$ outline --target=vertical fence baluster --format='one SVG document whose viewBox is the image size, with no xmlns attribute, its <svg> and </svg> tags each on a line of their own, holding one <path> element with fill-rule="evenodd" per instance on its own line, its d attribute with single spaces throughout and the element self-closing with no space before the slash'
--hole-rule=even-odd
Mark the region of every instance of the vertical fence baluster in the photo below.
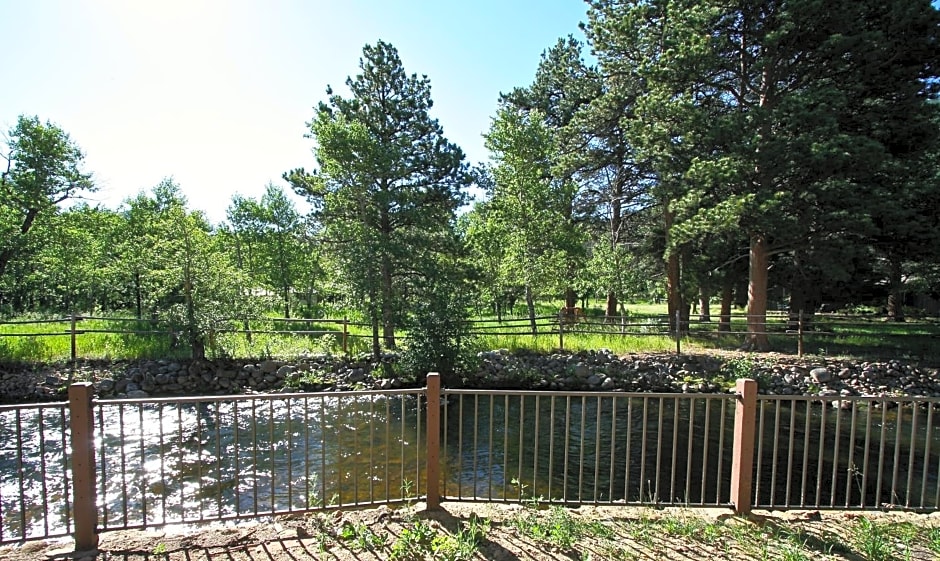
<svg viewBox="0 0 940 561">
<path fill-rule="evenodd" d="M 549 397 L 548 434 L 548 492 L 546 495 L 551 501 L 552 495 L 552 472 L 555 467 L 555 395 Z M 535 496 L 535 484 L 532 487 L 532 495 Z"/>
<path fill-rule="evenodd" d="M 601 415 L 602 405 L 601 398 L 599 395 L 596 399 L 596 419 L 594 427 L 595 427 L 595 447 L 594 462 L 595 466 L 594 477 L 594 497 L 593 499 L 595 506 L 598 502 L 598 493 L 599 477 L 601 450 L 600 446 L 601 438 Z"/>
<path fill-rule="evenodd" d="M 503 444 L 503 466 L 502 489 L 501 497 L 504 502 L 507 498 L 507 476 L 509 472 L 509 461 L 508 457 L 509 439 L 509 396 L 507 393 L 504 397 Z M 522 396 L 520 396 L 520 401 L 522 400 Z"/>
<path fill-rule="evenodd" d="M 287 507 L 286 511 L 292 511 L 294 503 L 293 500 L 293 452 L 294 448 L 293 429 L 292 417 L 293 417 L 294 402 L 291 397 L 287 397 L 285 401 L 286 409 L 287 410 L 285 427 L 287 435 Z"/>
<path fill-rule="evenodd" d="M 685 475 L 686 482 L 683 501 L 687 505 L 691 503 L 692 458 L 693 452 L 694 426 L 695 398 L 688 398 L 689 408 L 689 422 L 687 438 L 687 453 Z M 703 455 L 703 472 L 707 470 L 707 455 Z M 707 443 L 708 434 L 706 429 L 704 433 L 704 438 Z"/>
<path fill-rule="evenodd" d="M 562 498 L 563 502 L 568 502 L 568 484 L 569 462 L 570 443 L 571 413 L 571 397 L 566 395 L 565 402 L 565 419 L 564 442 L 564 456 L 562 491 Z M 548 499 L 552 500 L 550 494 Z"/>
<path fill-rule="evenodd" d="M 617 434 L 616 428 L 617 424 L 617 416 L 618 400 L 617 396 L 611 396 L 611 415 L 610 448 L 610 469 L 609 480 L 608 501 L 613 503 L 615 494 L 614 485 L 616 473 L 615 472 L 615 465 Z"/>
<path fill-rule="evenodd" d="M 815 499 L 815 506 L 818 507 L 822 504 L 821 499 L 823 472 L 823 467 L 825 455 L 825 442 L 827 407 L 828 402 L 824 400 L 820 400 L 819 405 L 821 409 L 820 419 L 818 463 L 817 468 L 817 479 Z"/>
<path fill-rule="evenodd" d="M 773 460 L 770 490 L 770 499 L 769 504 L 771 507 L 775 505 L 777 482 L 777 470 L 779 447 L 779 437 L 782 400 L 776 400 L 773 435 L 774 435 L 772 456 Z"/>
<path fill-rule="evenodd" d="M 640 471 L 639 494 L 639 501 L 644 502 L 644 491 L 646 487 L 646 480 L 645 476 L 646 468 L 647 435 L 648 417 L 648 402 L 649 398 L 644 396 L 642 399 L 643 403 L 642 425 L 641 432 L 641 454 Z"/>
<path fill-rule="evenodd" d="M 709 461 L 710 427 L 711 405 L 713 399 L 706 396 L 704 400 L 705 407 L 704 412 L 705 417 L 704 424 L 703 461 L 703 467 L 700 488 L 700 498 L 699 502 L 704 505 L 706 502 L 706 484 L 707 486 L 706 476 L 708 472 Z M 691 470 L 688 478 L 691 478 Z M 719 479 L 722 475 L 718 473 Z M 719 502 L 716 498 L 716 503 Z"/>
<path fill-rule="evenodd" d="M 462 499 L 463 481 L 463 458 L 464 454 L 463 447 L 463 435 L 464 431 L 463 427 L 464 413 L 464 395 L 460 393 L 458 404 L 458 466 L 457 489 L 457 494 L 458 500 Z"/>
<path fill-rule="evenodd" d="M 375 503 L 374 485 L 375 477 L 375 471 L 374 450 L 376 446 L 374 430 L 374 422 L 375 414 L 374 410 L 375 396 L 370 393 L 369 400 L 369 489 L 370 503 Z M 429 415 L 431 414 L 430 405 L 430 399 L 428 402 L 429 411 Z M 429 424 L 430 427 L 430 419 Z"/>
<path fill-rule="evenodd" d="M 138 408 L 139 447 L 140 457 L 139 456 L 140 468 L 138 471 L 139 484 L 142 509 L 142 524 L 146 525 L 148 521 L 147 503 L 148 483 L 146 477 L 146 461 L 145 438 L 144 407 L 142 403 Z"/>
<path fill-rule="evenodd" d="M 791 485 L 793 477 L 793 466 L 794 458 L 796 418 L 797 401 L 790 401 L 789 429 L 788 453 L 787 468 L 787 473 L 784 506 L 788 508 L 791 504 Z"/>
<path fill-rule="evenodd" d="M 723 476 L 723 469 L 725 450 L 724 446 L 726 429 L 727 407 L 728 401 L 722 398 L 721 405 L 719 435 L 719 447 L 717 476 L 716 498 L 716 502 L 720 504 L 722 495 L 721 495 Z"/>
<path fill-rule="evenodd" d="M 583 500 L 583 484 L 584 462 L 584 451 L 586 436 L 585 430 L 586 426 L 586 396 L 582 396 L 581 403 L 581 422 L 579 438 L 579 463 L 578 484 L 577 501 L 580 502 Z"/>
<path fill-rule="evenodd" d="M 927 508 L 925 503 L 927 484 L 927 476 L 929 468 L 929 462 L 931 450 L 931 445 L 933 437 L 933 422 L 934 408 L 931 402 L 924 403 L 928 408 L 926 441 L 921 485 L 920 508 Z M 940 488 L 940 481 L 938 481 L 938 488 Z M 940 505 L 935 504 L 934 509 Z"/>
<path fill-rule="evenodd" d="M 627 397 L 627 416 L 626 439 L 624 457 L 625 455 L 624 494 L 624 503 L 630 503 L 630 480 L 631 468 L 633 464 L 631 460 L 632 417 L 633 397 Z"/>
<path fill-rule="evenodd" d="M 489 394 L 489 426 L 488 445 L 487 460 L 488 482 L 488 491 L 487 500 L 492 500 L 493 496 L 492 488 L 493 480 L 493 447 L 494 425 L 494 394 Z"/>
<path fill-rule="evenodd" d="M 473 417 L 473 461 L 472 465 L 473 471 L 473 493 L 472 497 L 475 499 L 478 498 L 478 477 L 479 473 L 478 468 L 478 456 L 477 451 L 479 450 L 478 443 L 479 419 L 479 394 L 474 394 Z"/>
<path fill-rule="evenodd" d="M 755 436 L 757 449 L 756 475 L 754 476 L 755 504 L 760 504 L 761 487 L 763 471 L 763 457 L 764 433 L 765 411 L 767 400 L 760 400 L 759 405 L 759 412 L 757 422 L 757 431 Z"/>
<path fill-rule="evenodd" d="M 836 504 L 836 492 L 838 485 L 837 480 L 838 474 L 839 458 L 841 437 L 842 401 L 839 401 L 836 410 L 836 425 L 834 437 L 833 466 L 832 470 L 831 487 L 830 501 L 827 506 L 835 508 Z"/>
<path fill-rule="evenodd" d="M 237 518 L 241 513 L 241 503 L 240 499 L 241 483 L 240 458 L 241 452 L 239 436 L 240 430 L 240 424 L 238 406 L 238 400 L 233 402 L 232 418 L 233 416 L 233 456 L 234 464 L 233 471 L 235 502 L 235 514 Z"/>
<path fill-rule="evenodd" d="M 886 439 L 886 424 L 887 404 L 887 400 L 881 400 L 881 422 L 880 439 L 876 488 L 875 498 L 873 506 L 880 506 L 882 501 L 881 497 L 883 477 L 884 458 Z"/>
<path fill-rule="evenodd" d="M 659 402 L 657 422 L 657 440 L 655 452 L 656 456 L 655 469 L 655 476 L 654 499 L 657 504 L 661 501 L 661 490 L 660 486 L 661 478 L 662 448 L 663 425 L 664 411 L 664 404 L 665 398 L 659 397 Z M 677 327 L 678 330 L 678 322 Z"/>
<path fill-rule="evenodd" d="M 111 476 L 107 459 L 108 455 L 107 450 L 107 439 L 103 437 L 106 435 L 106 428 L 104 420 L 104 407 L 100 405 L 97 409 L 98 427 L 98 434 L 102 435 L 100 449 L 98 452 L 101 460 L 100 479 L 101 479 L 100 488 L 102 501 L 101 516 L 101 523 L 104 530 L 110 526 L 110 513 L 107 489 L 107 484 Z"/>
<path fill-rule="evenodd" d="M 44 535 L 49 535 L 49 517 L 52 511 L 49 507 L 47 488 L 47 483 L 45 453 L 45 446 L 44 409 L 39 409 L 36 411 L 38 424 L 39 440 L 40 466 L 41 500 L 43 511 L 47 514 L 43 517 Z"/>
<path fill-rule="evenodd" d="M 804 427 L 803 444 L 803 461 L 802 465 L 801 498 L 800 506 L 805 508 L 806 504 L 807 482 L 807 473 L 809 469 L 810 428 L 812 413 L 812 401 L 805 401 L 806 406 Z"/>
<path fill-rule="evenodd" d="M 851 401 L 852 408 L 851 412 L 850 431 L 848 446 L 848 454 L 846 480 L 846 493 L 845 508 L 848 509 L 851 503 L 852 486 L 854 474 L 855 448 L 857 425 L 857 415 L 859 402 L 855 400 Z"/>
<path fill-rule="evenodd" d="M 911 504 L 911 497 L 913 484 L 913 480 L 915 460 L 915 450 L 917 439 L 918 413 L 918 404 L 912 400 L 911 404 L 912 410 L 911 433 L 908 468 L 908 477 L 906 487 L 905 507 L 910 508 Z"/>
<path fill-rule="evenodd" d="M 871 438 L 873 402 L 868 400 L 866 411 L 866 419 L 865 438 L 864 453 L 862 475 L 862 483 L 860 493 L 862 494 L 860 507 L 863 508 L 868 504 L 868 491 L 867 482 L 869 470 L 869 465 Z"/>
<path fill-rule="evenodd" d="M 321 462 L 320 491 L 320 500 L 322 508 L 326 508 L 331 500 L 327 495 L 327 481 L 328 477 L 327 470 L 326 457 L 327 449 L 325 415 L 326 410 L 325 405 L 325 397 L 321 394 L 319 402 L 319 412 L 318 412 L 320 432 L 320 458 Z M 386 487 L 386 500 L 390 500 L 389 485 L 389 462 L 386 460 L 386 471 L 385 475 Z M 391 444 L 388 431 L 391 423 L 386 423 L 386 450 L 390 450 Z M 386 418 L 390 418 L 390 404 L 388 398 L 386 398 Z"/>
<path fill-rule="evenodd" d="M 677 469 L 678 431 L 680 421 L 680 410 L 679 397 L 673 398 L 673 409 L 672 422 L 673 426 L 671 464 L 670 485 L 670 491 L 668 501 L 671 502 L 676 499 L 675 489 Z"/>
</svg>

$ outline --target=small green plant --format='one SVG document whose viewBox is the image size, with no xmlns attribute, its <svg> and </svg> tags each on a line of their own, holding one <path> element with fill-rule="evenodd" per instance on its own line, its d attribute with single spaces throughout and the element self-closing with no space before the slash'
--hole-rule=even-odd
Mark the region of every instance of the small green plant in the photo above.
<svg viewBox="0 0 940 561">
<path fill-rule="evenodd" d="M 385 545 L 385 538 L 378 535 L 363 523 L 351 523 L 347 522 L 342 527 L 339 536 L 342 540 L 352 542 L 354 546 L 360 550 L 365 550 L 372 551 Z"/>
<path fill-rule="evenodd" d="M 167 547 L 165 543 L 161 542 L 156 545 L 152 551 L 152 554 L 156 557 L 161 557 L 168 558 L 168 552 Z"/>
<path fill-rule="evenodd" d="M 866 517 L 860 517 L 852 531 L 855 546 L 867 561 L 887 561 L 892 558 L 893 550 L 893 545 L 889 536 L 884 526 Z"/>
<path fill-rule="evenodd" d="M 937 527 L 928 529 L 926 536 L 928 549 L 934 553 L 940 555 L 940 527 Z"/>
<path fill-rule="evenodd" d="M 537 510 L 541 508 L 544 497 L 534 495 L 534 494 L 524 499 L 524 504 L 530 508 Z M 518 496 L 522 499 L 526 496 L 526 490 L 529 486 L 524 483 L 517 478 L 513 478 L 510 482 L 513 486 L 519 487 L 519 492 Z"/>
<path fill-rule="evenodd" d="M 564 549 L 570 548 L 581 538 L 588 535 L 601 538 L 608 539 L 613 536 L 613 531 L 608 527 L 598 522 L 586 523 L 575 519 L 568 510 L 560 506 L 554 506 L 549 510 L 547 515 L 533 513 L 515 518 L 512 523 L 518 530 L 539 541 L 546 541 Z"/>
<path fill-rule="evenodd" d="M 489 520 L 472 515 L 467 523 L 462 523 L 460 528 L 455 535 L 438 534 L 432 540 L 431 548 L 436 558 L 440 558 L 446 561 L 465 561 L 473 559 L 475 555 L 490 529 L 490 524 Z"/>
<path fill-rule="evenodd" d="M 389 560 L 418 561 L 425 559 L 433 550 L 433 545 L 438 533 L 425 521 L 416 518 L 410 527 L 405 527 L 392 545 Z"/>
</svg>

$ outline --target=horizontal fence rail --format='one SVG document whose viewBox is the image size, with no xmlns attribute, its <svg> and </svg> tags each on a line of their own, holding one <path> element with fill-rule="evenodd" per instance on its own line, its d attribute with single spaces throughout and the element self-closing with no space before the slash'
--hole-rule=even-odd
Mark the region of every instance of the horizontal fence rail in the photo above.
<svg viewBox="0 0 940 561">
<path fill-rule="evenodd" d="M 531 318 L 518 316 L 467 321 L 467 330 L 470 335 L 485 337 L 553 337 L 560 349 L 573 345 L 566 338 L 581 336 L 624 337 L 664 337 L 675 339 L 677 352 L 681 352 L 682 341 L 696 340 L 718 345 L 725 338 L 752 334 L 747 329 L 748 315 L 734 314 L 724 319 L 678 318 L 660 314 L 636 314 L 620 316 L 551 314 Z M 823 314 L 801 317 L 778 313 L 770 313 L 762 318 L 764 327 L 762 334 L 772 338 L 776 346 L 789 347 L 802 355 L 805 348 L 815 351 L 850 340 L 857 346 L 875 337 L 887 356 L 897 356 L 899 352 L 932 355 L 940 337 L 940 323 L 933 321 L 919 321 L 900 324 L 885 324 L 876 317 Z M 144 319 L 74 315 L 60 319 L 0 321 L 0 350 L 5 339 L 26 338 L 70 337 L 70 357 L 76 360 L 81 354 L 81 337 L 94 335 L 121 338 L 147 338 L 167 352 L 180 352 L 188 343 L 183 340 L 184 327 Z M 370 324 L 342 318 L 256 318 L 249 320 L 229 317 L 228 326 L 212 332 L 211 337 L 236 337 L 249 343 L 257 336 L 303 337 L 312 341 L 333 338 L 344 354 L 355 348 L 363 348 L 362 340 L 371 338 Z M 886 325 L 900 325 L 896 332 L 886 331 Z M 407 340 L 407 333 L 398 333 L 395 338 Z M 22 330 L 32 324 L 34 329 Z"/>
<path fill-rule="evenodd" d="M 734 396 L 677 394 L 619 394 L 588 392 L 565 392 L 444 390 L 444 487 L 447 500 L 545 501 L 554 503 L 728 505 L 730 500 L 730 478 Z"/>
<path fill-rule="evenodd" d="M 920 398 L 761 396 L 758 400 L 754 495 L 754 505 L 764 508 L 902 509 L 922 511 L 940 509 L 940 399 Z"/>
</svg>

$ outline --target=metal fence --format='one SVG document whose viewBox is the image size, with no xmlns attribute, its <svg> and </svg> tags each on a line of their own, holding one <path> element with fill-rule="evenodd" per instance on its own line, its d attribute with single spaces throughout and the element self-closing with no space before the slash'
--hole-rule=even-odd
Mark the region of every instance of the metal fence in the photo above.
<svg viewBox="0 0 940 561">
<path fill-rule="evenodd" d="M 98 531 L 265 516 L 347 506 L 362 506 L 426 499 L 430 510 L 443 500 L 538 501 L 566 504 L 730 505 L 741 514 L 753 507 L 940 510 L 940 414 L 940 399 L 758 396 L 754 380 L 739 380 L 735 394 L 716 395 L 472 390 L 440 390 L 439 376 L 431 374 L 426 388 L 408 390 L 94 401 L 90 383 L 71 386 L 69 404 L 0 406 L 0 543 L 69 535 L 93 549 Z"/>
<path fill-rule="evenodd" d="M 888 509 L 935 510 L 940 508 L 940 442 L 937 427 L 940 417 L 935 412 L 940 406 L 939 399 L 904 397 L 848 397 L 762 396 L 758 399 L 757 453 L 753 504 L 765 508 L 789 508 Z"/>
<path fill-rule="evenodd" d="M 734 395 L 649 394 L 621 394 L 581 392 L 446 390 L 444 394 L 444 495 L 447 500 L 545 501 L 550 503 L 729 505 Z"/>
<path fill-rule="evenodd" d="M 68 428 L 69 408 L 67 403 L 49 403 L 34 405 L 0 405 L 0 543 L 36 538 L 68 536 L 72 531 L 72 502 L 70 440 Z"/>
</svg>

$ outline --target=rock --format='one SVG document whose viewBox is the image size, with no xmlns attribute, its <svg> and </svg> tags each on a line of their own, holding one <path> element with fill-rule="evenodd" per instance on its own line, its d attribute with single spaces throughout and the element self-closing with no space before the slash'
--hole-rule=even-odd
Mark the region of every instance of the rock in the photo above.
<svg viewBox="0 0 940 561">
<path fill-rule="evenodd" d="M 826 367 L 819 367 L 811 370 L 810 372 L 810 376 L 814 383 L 820 384 L 829 382 L 833 377 Z"/>
<path fill-rule="evenodd" d="M 271 360 L 265 360 L 258 365 L 258 369 L 265 374 L 272 374 L 276 372 L 281 365 L 279 362 Z"/>
<path fill-rule="evenodd" d="M 141 399 L 150 397 L 150 394 L 145 391 L 141 390 L 130 390 L 126 392 L 127 397 L 133 399 Z"/>
</svg>

